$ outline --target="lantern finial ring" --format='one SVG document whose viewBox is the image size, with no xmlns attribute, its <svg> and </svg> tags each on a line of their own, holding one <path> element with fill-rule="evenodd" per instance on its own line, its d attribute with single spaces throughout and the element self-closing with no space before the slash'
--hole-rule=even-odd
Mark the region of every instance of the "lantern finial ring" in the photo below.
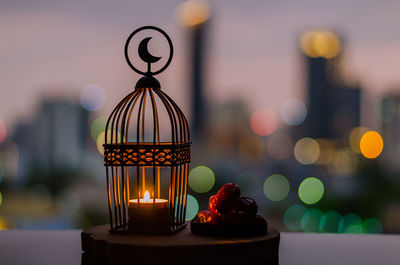
<svg viewBox="0 0 400 265">
<path fill-rule="evenodd" d="M 173 54 L 173 45 L 171 40 L 167 33 L 161 29 L 157 27 L 153 26 L 144 26 L 137 29 L 130 34 L 126 42 L 124 51 L 126 60 L 130 68 L 137 73 L 142 75 L 149 76 L 156 75 L 164 71 L 169 65 L 172 60 Z M 135 67 L 131 62 L 129 58 L 128 50 L 129 44 L 132 38 L 139 32 L 145 30 L 153 30 L 158 32 L 162 34 L 167 40 L 169 45 L 170 51 L 169 57 L 165 65 L 160 69 L 154 72 L 151 71 L 151 63 L 155 63 L 161 59 L 161 57 L 156 57 L 150 54 L 147 48 L 148 42 L 150 41 L 151 37 L 144 38 L 140 43 L 138 49 L 139 56 L 142 60 L 148 64 L 147 72 L 144 72 Z"/>
</svg>

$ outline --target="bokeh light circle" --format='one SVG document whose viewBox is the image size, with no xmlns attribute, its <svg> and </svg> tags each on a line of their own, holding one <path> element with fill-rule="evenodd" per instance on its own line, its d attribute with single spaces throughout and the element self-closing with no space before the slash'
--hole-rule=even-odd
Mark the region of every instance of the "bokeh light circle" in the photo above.
<svg viewBox="0 0 400 265">
<path fill-rule="evenodd" d="M 205 166 L 197 166 L 190 171 L 189 176 L 189 185 L 191 189 L 198 193 L 205 193 L 211 190 L 214 185 L 215 181 L 215 176 L 213 171 L 209 168 Z"/>
<path fill-rule="evenodd" d="M 356 172 L 357 169 L 359 165 L 359 156 L 350 150 L 350 148 L 346 148 L 348 149 L 339 149 L 332 153 L 331 158 L 331 168 L 333 173 L 340 176 L 347 176 L 351 175 Z"/>
<path fill-rule="evenodd" d="M 339 223 L 342 217 L 340 213 L 336 211 L 328 211 L 321 217 L 319 227 L 319 231 L 323 233 L 338 233 L 339 229 Z"/>
<path fill-rule="evenodd" d="M 361 232 L 362 227 L 361 218 L 357 215 L 353 213 L 346 214 L 348 215 L 343 216 L 339 223 L 339 233 L 345 233 L 356 234 L 360 234 Z"/>
<path fill-rule="evenodd" d="M 322 197 L 324 193 L 324 186 L 321 180 L 318 179 L 313 177 L 309 177 L 309 178 L 304 179 L 299 186 L 298 193 L 299 197 L 304 203 L 309 204 L 314 204 L 321 200 Z"/>
<path fill-rule="evenodd" d="M 251 129 L 252 129 L 254 133 L 260 136 L 267 136 L 271 134 L 276 130 L 277 126 L 277 119 L 274 113 L 270 111 L 265 109 L 260 109 L 262 110 L 258 110 L 251 115 L 250 122 Z"/>
<path fill-rule="evenodd" d="M 289 99 L 285 100 L 281 107 L 281 116 L 283 121 L 289 125 L 294 126 L 301 124 L 306 118 L 307 114 L 307 109 L 305 105 L 301 100 L 295 99 Z"/>
<path fill-rule="evenodd" d="M 0 191 L 0 207 L 2 204 L 2 195 Z"/>
<path fill-rule="evenodd" d="M 103 145 L 105 144 L 105 131 L 102 131 L 98 136 L 96 142 L 98 152 L 102 155 L 104 154 L 104 149 Z M 111 130 L 109 130 L 107 135 L 108 139 L 107 138 L 108 142 L 111 142 Z M 118 132 L 117 139 L 120 139 L 121 135 L 120 132 Z M 115 141 L 115 131 L 113 134 L 113 138 Z"/>
<path fill-rule="evenodd" d="M 249 135 L 245 137 L 241 137 L 238 144 L 238 154 L 240 158 L 240 159 L 253 160 L 257 160 L 264 158 L 265 150 L 265 145 L 264 141 L 265 140 L 260 137 L 253 135 Z"/>
<path fill-rule="evenodd" d="M 378 157 L 381 153 L 383 149 L 383 144 L 384 146 L 383 140 L 381 136 L 378 132 L 374 131 L 367 131 L 362 137 L 360 143 L 360 148 L 361 152 L 364 156 L 365 157 L 371 159 Z"/>
<path fill-rule="evenodd" d="M 349 144 L 353 152 L 360 154 L 361 153 L 360 146 L 360 142 L 363 135 L 367 132 L 368 132 L 368 128 L 367 127 L 359 126 L 361 127 L 356 127 L 351 130 L 349 137 Z"/>
<path fill-rule="evenodd" d="M 263 190 L 263 191 L 266 197 L 272 201 L 280 201 L 286 198 L 289 193 L 290 187 L 290 186 L 289 182 L 285 176 L 279 174 L 275 174 L 270 176 L 264 181 Z"/>
<path fill-rule="evenodd" d="M 363 224 L 362 225 L 362 233 L 373 234 L 379 234 L 383 232 L 382 224 L 378 219 L 374 218 L 370 218 L 366 220 L 365 220 Z"/>
<path fill-rule="evenodd" d="M 321 57 L 329 59 L 336 57 L 339 53 L 341 49 L 341 43 L 338 37 L 334 33 L 327 31 L 309 31 L 304 33 L 301 37 L 300 41 L 302 51 L 308 56 L 314 58 Z"/>
<path fill-rule="evenodd" d="M 284 218 L 284 223 L 287 228 L 292 231 L 300 231 L 301 229 L 301 219 L 306 210 L 307 209 L 303 206 L 296 204 L 290 207 L 285 211 Z"/>
<path fill-rule="evenodd" d="M 96 118 L 92 123 L 90 127 L 90 133 L 94 141 L 97 141 L 99 134 L 104 131 L 106 126 L 107 120 L 109 118 L 105 117 L 98 117 L 100 118 Z"/>
<path fill-rule="evenodd" d="M 187 196 L 186 216 L 185 220 L 192 220 L 197 214 L 199 210 L 199 205 L 197 199 L 193 196 L 189 194 Z"/>
<path fill-rule="evenodd" d="M 302 215 L 300 223 L 301 225 L 301 229 L 305 232 L 314 233 L 319 232 L 319 228 L 320 220 L 323 215 L 322 211 L 316 208 L 312 208 L 307 210 L 306 210 L 304 214 Z"/>
<path fill-rule="evenodd" d="M 311 138 L 307 137 L 306 137 L 297 141 L 294 148 L 294 155 L 297 161 L 302 164 L 306 165 L 315 163 L 318 159 L 320 155 L 320 148 L 319 143 L 315 140 Z"/>
<path fill-rule="evenodd" d="M 239 174 L 236 179 L 235 183 L 240 187 L 242 196 L 248 196 L 252 197 L 257 195 L 261 190 L 261 188 L 260 188 L 263 184 L 261 178 L 257 175 L 252 172 L 246 172 Z"/>
<path fill-rule="evenodd" d="M 179 23 L 186 27 L 194 27 L 199 25 L 205 22 L 209 19 L 211 12 L 210 6 L 206 1 L 200 0 L 190 1 L 186 1 L 179 6 L 178 7 L 175 16 Z"/>
<path fill-rule="evenodd" d="M 3 142 L 7 135 L 7 128 L 4 122 L 0 120 L 0 143 Z"/>
<path fill-rule="evenodd" d="M 275 133 L 268 138 L 267 143 L 267 150 L 269 155 L 273 158 L 277 160 L 281 160 L 286 159 L 289 157 L 292 152 L 293 148 L 293 143 L 291 139 L 288 134 L 282 133 Z"/>
<path fill-rule="evenodd" d="M 85 87 L 81 93 L 80 98 L 80 102 L 83 108 L 84 108 L 89 111 L 96 111 L 103 107 L 104 104 L 106 99 L 106 95 L 103 88 L 99 86 L 94 84 L 90 84 Z"/>
</svg>

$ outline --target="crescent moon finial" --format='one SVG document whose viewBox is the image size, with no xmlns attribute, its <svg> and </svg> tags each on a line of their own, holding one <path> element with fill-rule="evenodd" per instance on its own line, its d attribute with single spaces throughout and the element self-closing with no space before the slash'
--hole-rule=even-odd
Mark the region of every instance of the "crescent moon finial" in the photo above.
<svg viewBox="0 0 400 265">
<path fill-rule="evenodd" d="M 147 37 L 141 41 L 138 47 L 138 51 L 140 58 L 144 61 L 148 63 L 154 63 L 160 60 L 162 58 L 151 55 L 148 49 L 148 44 L 152 37 Z"/>
<path fill-rule="evenodd" d="M 146 26 L 139 28 L 132 32 L 129 36 L 125 44 L 124 52 L 126 60 L 130 68 L 139 74 L 146 76 L 153 76 L 158 74 L 164 71 L 168 67 L 171 62 L 173 55 L 173 45 L 171 40 L 167 33 L 161 29 L 157 27 L 151 26 Z M 170 52 L 167 60 L 165 64 L 159 69 L 155 71 L 151 71 L 151 64 L 158 61 L 163 57 L 158 57 L 154 56 L 149 52 L 148 47 L 148 43 L 152 37 L 145 38 L 139 43 L 138 48 L 139 57 L 148 64 L 147 72 L 140 70 L 134 66 L 130 60 L 128 52 L 129 44 L 134 35 L 143 30 L 152 30 L 158 32 L 163 35 L 166 39 L 168 43 Z"/>
</svg>

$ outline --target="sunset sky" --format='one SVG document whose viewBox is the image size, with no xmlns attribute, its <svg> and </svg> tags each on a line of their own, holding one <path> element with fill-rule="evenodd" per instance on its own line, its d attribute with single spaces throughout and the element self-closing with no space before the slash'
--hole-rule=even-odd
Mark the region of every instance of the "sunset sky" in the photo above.
<svg viewBox="0 0 400 265">
<path fill-rule="evenodd" d="M 116 103 L 133 88 L 138 77 L 127 65 L 123 56 L 123 47 L 130 32 L 143 25 L 153 25 L 161 27 L 169 33 L 173 41 L 176 53 L 170 68 L 159 76 L 164 89 L 188 112 L 189 87 L 187 82 L 188 64 L 187 30 L 177 23 L 175 17 L 176 7 L 184 1 L 171 0 L 123 1 L 76 1 L 27 0 L 23 1 L 3 1 L 0 5 L 0 78 L 1 82 L 0 117 L 10 128 L 19 119 L 29 117 L 42 98 L 64 96 L 78 98 L 83 88 L 89 84 L 96 84 L 104 88 L 107 96 L 105 105 L 99 114 L 107 114 Z M 400 1 L 345 0 L 327 1 L 314 0 L 304 1 L 251 1 L 220 0 L 211 2 L 212 16 L 209 27 L 206 92 L 207 98 L 212 103 L 240 97 L 248 104 L 250 112 L 264 107 L 277 112 L 285 98 L 304 98 L 304 81 L 302 77 L 302 59 L 298 45 L 298 38 L 302 31 L 313 29 L 327 29 L 337 31 L 344 40 L 343 68 L 350 81 L 361 83 L 370 97 L 375 98 L 389 91 L 400 93 L 400 29 Z M 157 53 L 157 44 L 154 44 L 154 55 L 163 55 Z"/>
</svg>

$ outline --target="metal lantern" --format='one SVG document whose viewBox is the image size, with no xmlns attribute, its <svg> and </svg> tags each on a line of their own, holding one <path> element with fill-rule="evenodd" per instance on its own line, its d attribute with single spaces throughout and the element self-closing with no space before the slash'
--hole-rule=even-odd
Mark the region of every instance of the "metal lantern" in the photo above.
<svg viewBox="0 0 400 265">
<path fill-rule="evenodd" d="M 190 161 L 190 139 L 188 123 L 183 113 L 176 103 L 162 90 L 159 82 L 154 76 L 164 71 L 171 62 L 173 55 L 173 46 L 170 38 L 163 30 L 152 26 L 145 26 L 136 30 L 128 37 L 125 47 L 125 55 L 128 65 L 136 72 L 144 76 L 137 83 L 134 91 L 126 96 L 114 109 L 108 119 L 105 130 L 104 161 L 106 169 L 109 215 L 110 219 L 111 233 L 134 233 L 155 234 L 172 233 L 184 228 L 186 211 L 188 178 L 188 168 Z M 147 63 L 147 72 L 142 71 L 136 68 L 131 62 L 128 55 L 128 46 L 133 36 L 144 30 L 153 30 L 163 35 L 168 41 L 170 53 L 166 64 L 159 70 L 152 72 L 151 65 L 162 58 L 151 55 L 147 48 L 148 43 L 152 37 L 145 37 L 138 45 L 138 53 L 140 58 Z"/>
</svg>

